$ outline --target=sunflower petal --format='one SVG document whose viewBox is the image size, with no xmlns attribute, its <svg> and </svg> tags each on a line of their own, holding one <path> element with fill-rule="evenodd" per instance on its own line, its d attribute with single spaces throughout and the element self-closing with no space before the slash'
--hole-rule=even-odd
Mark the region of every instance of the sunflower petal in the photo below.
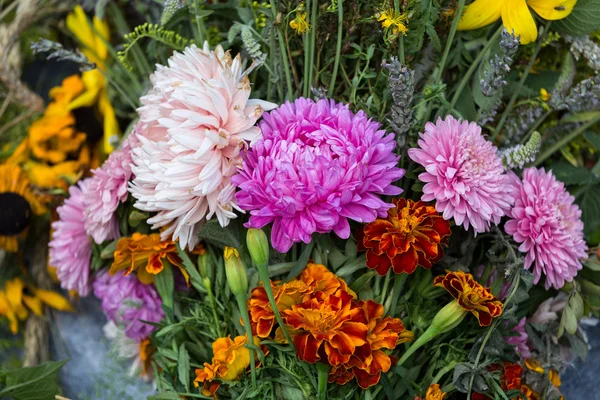
<svg viewBox="0 0 600 400">
<path fill-rule="evenodd" d="M 557 20 L 562 19 L 568 16 L 572 11 L 574 7 L 578 0 L 529 0 L 527 4 L 534 9 L 537 14 L 541 17 L 547 20 Z"/>
<path fill-rule="evenodd" d="M 44 303 L 51 307 L 60 311 L 66 311 L 73 312 L 75 311 L 73 307 L 67 299 L 61 295 L 55 292 L 47 290 L 40 289 L 36 289 L 34 292 L 35 297 L 39 299 Z"/>
<path fill-rule="evenodd" d="M 514 32 L 514 36 L 520 36 L 520 40 L 521 44 L 527 44 L 537 40 L 537 26 L 525 0 L 509 0 L 504 3 L 502 10 L 502 19 L 504 27 L 506 28 L 508 32 Z"/>
<path fill-rule="evenodd" d="M 502 1 L 491 0 L 476 0 L 466 7 L 461 18 L 458 26 L 458 30 L 474 30 L 488 25 L 498 20 L 501 17 Z"/>
</svg>

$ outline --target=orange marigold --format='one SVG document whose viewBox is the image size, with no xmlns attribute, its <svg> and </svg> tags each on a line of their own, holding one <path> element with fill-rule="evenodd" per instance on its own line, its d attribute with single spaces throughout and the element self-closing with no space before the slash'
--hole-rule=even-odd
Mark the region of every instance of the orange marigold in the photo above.
<svg viewBox="0 0 600 400">
<path fill-rule="evenodd" d="M 212 396 L 216 398 L 216 391 L 220 385 L 217 379 L 230 381 L 238 379 L 246 370 L 250 364 L 250 351 L 245 345 L 248 341 L 247 336 L 239 336 L 232 340 L 229 336 L 227 337 L 218 338 L 212 345 L 213 353 L 212 364 L 204 363 L 204 368 L 195 370 L 196 377 L 193 383 L 195 387 L 199 387 L 203 382 L 202 394 L 206 396 Z M 255 337 L 253 340 L 255 345 L 259 346 L 259 339 Z"/>
<path fill-rule="evenodd" d="M 412 340 L 413 336 L 412 332 L 406 330 L 400 318 L 383 317 L 385 307 L 371 300 L 355 302 L 356 306 L 363 310 L 368 329 L 366 343 L 358 348 L 356 350 L 347 363 L 338 366 L 334 366 L 330 372 L 329 382 L 335 382 L 343 385 L 355 377 L 360 387 L 365 389 L 378 383 L 380 379 L 381 372 L 387 372 L 393 364 L 391 357 L 383 349 L 393 350 L 398 344 Z"/>
<path fill-rule="evenodd" d="M 446 398 L 447 394 L 441 390 L 440 385 L 438 384 L 434 384 L 430 385 L 426 393 L 425 398 L 421 399 L 420 397 L 416 397 L 415 400 L 443 400 Z"/>
<path fill-rule="evenodd" d="M 454 297 L 462 308 L 474 314 L 478 319 L 480 326 L 489 326 L 493 318 L 500 316 L 502 314 L 503 304 L 490 293 L 489 289 L 485 288 L 476 281 L 471 274 L 460 271 L 455 272 L 447 271 L 447 275 L 435 277 L 434 286 L 443 287 Z"/>
<path fill-rule="evenodd" d="M 120 271 L 125 270 L 125 276 L 137 270 L 138 278 L 142 283 L 146 284 L 153 283 L 155 275 L 161 272 L 164 268 L 164 261 L 165 259 L 175 266 L 179 268 L 189 285 L 189 275 L 183 266 L 182 261 L 179 257 L 177 247 L 173 241 L 161 241 L 160 234 L 154 234 L 146 235 L 136 232 L 130 237 L 125 237 L 118 240 L 114 256 L 114 260 L 110 269 L 110 274 L 113 275 Z"/>
<path fill-rule="evenodd" d="M 427 269 L 440 260 L 443 256 L 442 244 L 447 244 L 450 233 L 450 223 L 441 216 L 432 205 L 428 205 L 421 201 L 416 202 L 403 198 L 393 200 L 395 207 L 389 210 L 387 219 L 379 219 L 366 225 L 363 232 L 362 245 L 367 249 L 366 258 L 368 267 L 376 270 L 379 275 L 386 275 L 391 266 L 395 273 L 413 273 L 419 265 Z"/>
</svg>

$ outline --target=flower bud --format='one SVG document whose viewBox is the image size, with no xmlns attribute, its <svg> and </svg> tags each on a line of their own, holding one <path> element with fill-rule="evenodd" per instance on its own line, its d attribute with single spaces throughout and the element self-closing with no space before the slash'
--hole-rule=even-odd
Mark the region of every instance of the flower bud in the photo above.
<svg viewBox="0 0 600 400">
<path fill-rule="evenodd" d="M 248 289 L 248 282 L 246 269 L 241 259 L 238 251 L 234 248 L 226 246 L 224 250 L 225 266 L 226 275 L 228 284 L 233 294 L 236 296 L 247 293 Z"/>
<path fill-rule="evenodd" d="M 214 277 L 214 269 L 212 264 L 210 261 L 208 254 L 205 252 L 199 255 L 197 263 L 199 272 L 202 278 L 206 278 L 212 281 Z"/>
<path fill-rule="evenodd" d="M 256 264 L 258 266 L 264 266 L 268 265 L 269 255 L 269 243 L 265 233 L 260 229 L 256 229 L 252 228 L 247 231 L 247 238 L 246 236 L 248 250 L 252 259 Z"/>
<path fill-rule="evenodd" d="M 448 332 L 460 324 L 467 314 L 468 312 L 462 308 L 457 301 L 451 301 L 436 314 L 429 327 L 433 332 L 434 337 L 441 334 Z"/>
</svg>

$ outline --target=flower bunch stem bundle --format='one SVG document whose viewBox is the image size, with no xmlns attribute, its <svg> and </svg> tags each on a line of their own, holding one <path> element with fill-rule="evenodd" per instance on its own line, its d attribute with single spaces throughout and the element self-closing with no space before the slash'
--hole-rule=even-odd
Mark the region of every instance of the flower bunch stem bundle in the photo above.
<svg viewBox="0 0 600 400">
<path fill-rule="evenodd" d="M 254 342 L 253 338 L 252 329 L 250 322 L 247 306 L 247 294 L 237 294 L 236 298 L 248 340 L 247 341 L 250 354 L 250 363 L 252 384 L 253 388 L 256 388 L 256 378 L 255 353 L 253 346 Z"/>
</svg>

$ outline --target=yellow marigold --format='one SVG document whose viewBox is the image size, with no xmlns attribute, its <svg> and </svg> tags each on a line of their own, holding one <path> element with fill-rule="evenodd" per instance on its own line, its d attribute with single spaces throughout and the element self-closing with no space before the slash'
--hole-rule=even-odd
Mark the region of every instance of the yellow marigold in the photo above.
<svg viewBox="0 0 600 400">
<path fill-rule="evenodd" d="M 481 326 L 489 326 L 493 318 L 500 316 L 502 314 L 503 304 L 492 295 L 490 291 L 482 286 L 475 280 L 471 274 L 460 271 L 455 272 L 447 271 L 447 275 L 435 277 L 434 286 L 443 287 L 455 298 L 460 306 L 465 310 L 469 311 L 477 317 Z"/>
<path fill-rule="evenodd" d="M 213 353 L 212 364 L 204 363 L 204 368 L 195 370 L 196 376 L 193 386 L 198 387 L 203 383 L 202 394 L 206 396 L 213 396 L 220 384 L 217 379 L 230 381 L 238 379 L 246 370 L 250 364 L 250 350 L 245 346 L 248 340 L 246 335 L 238 336 L 232 340 L 230 336 L 219 338 L 212 344 Z M 260 342 L 258 338 L 254 337 L 254 343 L 257 347 Z"/>
<path fill-rule="evenodd" d="M 10 330 L 14 334 L 18 333 L 18 322 L 25 320 L 28 316 L 30 311 L 39 316 L 43 315 L 43 306 L 44 304 L 61 311 L 74 311 L 68 300 L 59 294 L 51 291 L 27 287 L 24 281 L 19 278 L 6 281 L 4 290 L 0 289 L 0 316 L 6 317 L 9 321 Z"/>
<path fill-rule="evenodd" d="M 422 399 L 418 397 L 415 398 L 415 400 L 443 400 L 446 398 L 447 394 L 441 390 L 440 385 L 438 384 L 434 384 L 430 385 L 426 393 L 425 398 Z"/>
<path fill-rule="evenodd" d="M 130 237 L 125 237 L 118 240 L 114 256 L 114 260 L 109 271 L 111 276 L 120 271 L 126 270 L 125 276 L 137 270 L 138 278 L 142 283 L 147 284 L 154 282 L 154 276 L 159 273 L 164 269 L 164 259 L 180 269 L 186 280 L 189 284 L 189 275 L 183 266 L 182 261 L 179 257 L 177 247 L 173 241 L 161 241 L 159 233 L 147 235 L 136 232 Z"/>
<path fill-rule="evenodd" d="M 18 239 L 25 231 L 29 225 L 32 214 L 40 215 L 46 211 L 40 198 L 33 191 L 31 187 L 30 181 L 24 172 L 16 165 L 6 164 L 0 166 L 0 208 L 2 211 L 0 214 L 0 248 L 10 252 L 16 252 L 18 249 Z"/>
</svg>

